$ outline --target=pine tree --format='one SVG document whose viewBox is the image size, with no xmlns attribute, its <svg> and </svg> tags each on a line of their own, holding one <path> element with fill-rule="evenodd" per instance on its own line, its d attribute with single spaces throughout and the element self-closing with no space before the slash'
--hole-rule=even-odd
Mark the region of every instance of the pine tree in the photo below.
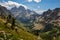
<svg viewBox="0 0 60 40">
<path fill-rule="evenodd" d="M 12 26 L 11 24 L 11 29 L 14 29 L 15 23 L 15 18 L 12 18 L 12 24 L 11 22 Z"/>
</svg>

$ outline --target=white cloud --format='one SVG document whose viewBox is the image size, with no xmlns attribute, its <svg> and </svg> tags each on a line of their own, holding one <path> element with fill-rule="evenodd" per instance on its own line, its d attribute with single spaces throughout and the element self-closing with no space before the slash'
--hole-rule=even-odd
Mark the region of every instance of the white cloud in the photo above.
<svg viewBox="0 0 60 40">
<path fill-rule="evenodd" d="M 41 14 L 45 11 L 47 10 L 43 10 L 35 9 L 35 12 L 38 12 L 36 13 Z"/>
<path fill-rule="evenodd" d="M 15 7 L 24 6 L 27 10 L 27 6 L 26 6 L 22 4 L 16 3 L 18 2 L 9 1 L 7 2 L 0 2 L 0 6 L 1 5 L 7 8 L 7 9 L 11 9 L 12 7 L 17 6 Z"/>
<path fill-rule="evenodd" d="M 47 10 L 40 10 L 40 6 L 37 6 L 36 9 L 33 10 L 39 14 L 41 14 L 45 11 Z"/>
<path fill-rule="evenodd" d="M 38 3 L 42 1 L 40 0 L 33 0 Z"/>
<path fill-rule="evenodd" d="M 32 2 L 33 1 L 37 3 L 41 2 L 41 0 L 25 0 L 28 2 Z"/>
</svg>

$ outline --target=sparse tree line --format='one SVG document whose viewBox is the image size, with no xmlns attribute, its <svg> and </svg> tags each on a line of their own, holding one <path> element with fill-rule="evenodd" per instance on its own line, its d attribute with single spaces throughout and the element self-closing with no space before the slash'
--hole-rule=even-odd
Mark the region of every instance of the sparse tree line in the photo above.
<svg viewBox="0 0 60 40">
<path fill-rule="evenodd" d="M 0 13 L 0 17 L 7 20 L 4 20 L 7 22 L 4 23 L 7 29 L 8 26 L 6 26 L 10 23 L 11 24 L 10 27 L 12 30 L 16 30 L 16 32 L 18 27 L 17 26 L 19 25 L 16 25 L 16 19 L 10 14 L 6 16 L 5 14 L 5 17 L 1 11 Z"/>
<path fill-rule="evenodd" d="M 11 29 L 14 29 L 15 23 L 15 18 L 14 18 L 10 15 L 8 15 L 5 25 L 8 25 L 6 24 L 11 23 Z"/>
</svg>

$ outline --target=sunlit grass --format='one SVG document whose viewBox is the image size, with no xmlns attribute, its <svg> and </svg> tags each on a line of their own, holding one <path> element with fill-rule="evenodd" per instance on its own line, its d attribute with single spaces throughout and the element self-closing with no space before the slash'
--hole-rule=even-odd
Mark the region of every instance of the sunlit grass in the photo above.
<svg viewBox="0 0 60 40">
<path fill-rule="evenodd" d="M 0 20 L 0 31 L 4 31 L 13 35 L 13 36 L 12 38 L 16 38 L 14 40 L 23 39 L 23 40 L 39 40 L 37 39 L 37 36 L 34 35 L 27 32 L 28 31 L 22 30 L 21 28 L 18 28 L 18 33 L 17 34 L 15 30 L 9 29 L 10 27 L 9 26 L 8 27 L 5 27 L 4 22 L 3 22 L 4 20 L 2 19 Z M 9 28 L 8 28 L 9 27 Z"/>
</svg>

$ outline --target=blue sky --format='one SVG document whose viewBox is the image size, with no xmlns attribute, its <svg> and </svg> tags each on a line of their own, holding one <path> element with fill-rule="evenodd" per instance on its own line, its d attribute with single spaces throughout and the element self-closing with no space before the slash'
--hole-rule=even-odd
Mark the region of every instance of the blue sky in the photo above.
<svg viewBox="0 0 60 40">
<path fill-rule="evenodd" d="M 37 0 L 0 0 L 0 2 L 6 2 L 11 1 L 21 4 L 26 5 L 29 9 L 34 10 L 41 10 L 39 11 L 44 10 L 45 10 L 57 8 L 60 8 L 60 0 L 39 0 L 41 1 Z"/>
</svg>

